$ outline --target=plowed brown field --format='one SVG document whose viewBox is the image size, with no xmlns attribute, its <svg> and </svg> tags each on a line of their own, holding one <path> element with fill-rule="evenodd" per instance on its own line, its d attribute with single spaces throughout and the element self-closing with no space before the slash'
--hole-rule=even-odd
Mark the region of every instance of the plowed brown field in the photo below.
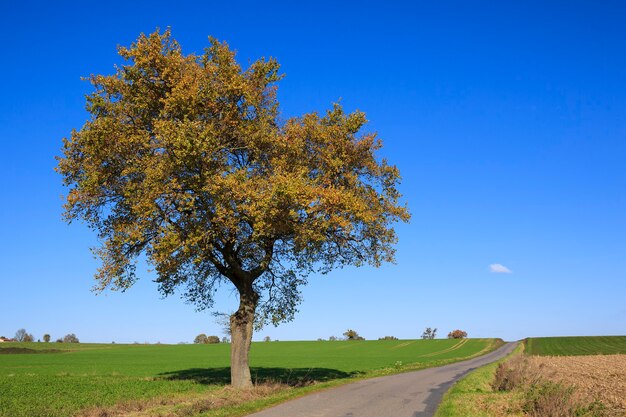
<svg viewBox="0 0 626 417">
<path fill-rule="evenodd" d="M 618 415 L 626 415 L 626 355 L 560 356 L 547 357 L 533 356 L 528 358 L 533 365 L 540 369 L 540 375 L 555 382 L 560 381 L 565 384 L 576 386 L 579 397 L 594 400 L 599 400 Z"/>
</svg>

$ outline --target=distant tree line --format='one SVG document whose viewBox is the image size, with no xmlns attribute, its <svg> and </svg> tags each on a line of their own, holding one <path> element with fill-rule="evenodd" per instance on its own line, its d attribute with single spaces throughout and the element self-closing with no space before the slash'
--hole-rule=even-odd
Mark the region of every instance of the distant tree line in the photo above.
<svg viewBox="0 0 626 417">
<path fill-rule="evenodd" d="M 34 342 L 34 336 L 30 333 L 29 333 L 23 328 L 18 329 L 13 340 L 17 342 L 28 342 L 26 343 Z M 63 338 L 59 338 L 55 341 L 58 343 L 79 343 L 79 339 L 74 333 L 66 334 Z M 43 335 L 43 340 L 45 343 L 49 343 L 51 339 L 51 335 L 47 333 Z"/>
<path fill-rule="evenodd" d="M 230 343 L 229 337 L 225 336 L 220 340 L 219 336 L 213 335 L 208 336 L 201 332 L 194 340 L 194 344 L 207 344 Z M 34 336 L 23 328 L 17 331 L 13 340 L 17 342 L 34 342 Z M 431 340 L 436 338 L 438 328 L 427 327 L 420 337 L 425 340 Z M 56 343 L 80 343 L 78 338 L 74 333 L 70 333 L 61 338 L 56 339 Z M 366 340 L 353 329 L 348 329 L 343 335 L 345 340 Z M 453 339 L 462 339 L 468 336 L 467 332 L 459 329 L 457 329 L 448 333 L 447 337 Z M 377 340 L 399 340 L 394 336 L 383 336 Z M 43 341 L 48 344 L 51 339 L 50 334 L 43 334 Z M 329 336 L 328 341 L 336 341 L 340 339 L 336 336 Z M 271 337 L 267 336 L 262 339 L 266 342 L 271 341 Z M 228 328 L 224 323 L 223 329 L 225 334 Z M 11 341 L 11 339 L 1 338 Z M 322 341 L 321 337 L 318 341 Z"/>
<path fill-rule="evenodd" d="M 438 329 L 436 328 L 427 327 L 423 332 L 420 339 L 427 340 L 434 340 L 437 336 Z M 342 340 L 366 340 L 358 334 L 358 332 L 352 329 L 348 329 L 347 331 L 343 333 L 344 339 Z M 462 339 L 467 337 L 467 332 L 458 329 L 452 331 L 448 334 L 448 338 Z M 384 336 L 377 339 L 379 340 L 400 340 L 394 336 Z M 335 341 L 340 340 L 337 336 L 331 336 L 327 339 L 330 341 Z M 319 338 L 318 341 L 322 341 L 325 339 Z"/>
</svg>

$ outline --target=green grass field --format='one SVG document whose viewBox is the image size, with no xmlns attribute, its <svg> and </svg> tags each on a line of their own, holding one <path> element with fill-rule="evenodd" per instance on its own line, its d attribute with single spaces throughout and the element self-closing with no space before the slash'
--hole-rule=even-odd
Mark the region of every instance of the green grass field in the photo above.
<svg viewBox="0 0 626 417">
<path fill-rule="evenodd" d="M 5 343 L 0 346 L 0 416 L 71 416 L 85 408 L 110 406 L 121 401 L 193 394 L 219 389 L 229 381 L 229 345 L 117 345 L 113 344 Z M 253 379 L 260 381 L 272 380 L 290 384 L 295 381 L 310 380 L 321 382 L 375 374 L 382 369 L 400 370 L 431 366 L 463 359 L 494 348 L 499 344 L 493 339 L 468 339 L 463 341 L 453 340 L 348 341 L 336 342 L 265 342 L 253 343 L 250 356 Z"/>
<path fill-rule="evenodd" d="M 548 355 L 557 356 L 588 355 L 603 354 L 626 354 L 626 336 L 589 336 L 585 337 L 557 337 L 529 338 L 526 342 L 526 354 L 548 356 Z"/>
</svg>

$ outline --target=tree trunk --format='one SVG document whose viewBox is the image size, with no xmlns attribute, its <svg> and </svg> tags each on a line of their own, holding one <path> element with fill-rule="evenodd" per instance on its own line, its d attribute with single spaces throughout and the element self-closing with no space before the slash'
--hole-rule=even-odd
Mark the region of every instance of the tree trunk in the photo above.
<svg viewBox="0 0 626 417">
<path fill-rule="evenodd" d="M 249 365 L 249 353 L 253 331 L 255 311 L 259 297 L 252 289 L 245 294 L 240 293 L 240 305 L 238 310 L 230 317 L 231 339 L 231 385 L 236 388 L 244 388 L 251 387 L 252 383 Z"/>
</svg>

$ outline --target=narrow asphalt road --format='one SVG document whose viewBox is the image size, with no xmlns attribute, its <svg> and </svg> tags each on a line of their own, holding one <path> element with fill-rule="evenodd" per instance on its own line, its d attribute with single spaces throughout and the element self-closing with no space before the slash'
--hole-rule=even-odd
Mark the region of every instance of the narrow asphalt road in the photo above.
<svg viewBox="0 0 626 417">
<path fill-rule="evenodd" d="M 514 349 L 517 343 L 508 343 L 491 353 L 473 359 L 444 366 L 389 376 L 373 378 L 318 392 L 279 405 L 251 415 L 248 417 L 415 417 L 429 417 L 433 415 L 443 395 L 453 383 L 470 371 L 504 357 Z"/>
</svg>

